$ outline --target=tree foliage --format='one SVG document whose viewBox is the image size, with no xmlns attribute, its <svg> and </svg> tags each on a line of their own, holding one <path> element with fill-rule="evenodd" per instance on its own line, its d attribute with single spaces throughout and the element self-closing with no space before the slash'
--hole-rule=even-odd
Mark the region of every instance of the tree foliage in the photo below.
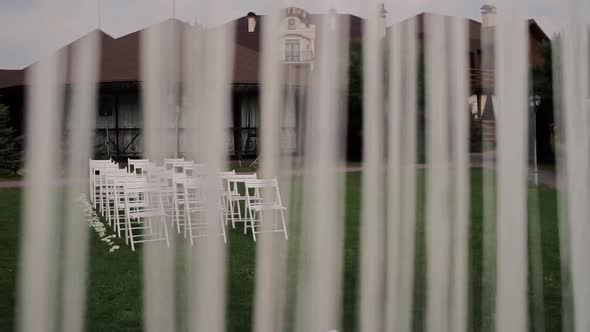
<svg viewBox="0 0 590 332">
<path fill-rule="evenodd" d="M 347 159 L 356 161 L 362 160 L 363 118 L 363 58 L 362 41 L 358 39 L 350 42 L 349 54 L 348 85 L 348 120 L 347 143 Z M 419 46 L 417 52 L 417 97 L 417 101 L 418 151 L 417 157 L 420 161 L 424 161 L 424 145 L 425 107 L 425 83 L 424 56 L 423 47 Z M 384 81 L 384 94 L 388 91 L 387 87 L 389 83 L 388 53 L 390 51 L 384 46 L 384 73 L 383 77 Z"/>
<path fill-rule="evenodd" d="M 16 130 L 10 126 L 9 110 L 7 106 L 0 104 L 0 173 L 9 174 L 15 174 L 20 169 L 22 162 L 22 138 L 16 135 Z"/>
<path fill-rule="evenodd" d="M 539 162 L 548 163 L 554 162 L 555 158 L 555 154 L 553 150 L 551 140 L 552 140 L 554 121 L 554 109 L 553 70 L 552 47 L 548 41 L 540 45 L 541 56 L 543 60 L 540 66 L 531 67 L 532 85 L 532 93 L 537 96 L 541 97 L 539 106 L 537 110 L 536 121 L 537 150 Z"/>
</svg>

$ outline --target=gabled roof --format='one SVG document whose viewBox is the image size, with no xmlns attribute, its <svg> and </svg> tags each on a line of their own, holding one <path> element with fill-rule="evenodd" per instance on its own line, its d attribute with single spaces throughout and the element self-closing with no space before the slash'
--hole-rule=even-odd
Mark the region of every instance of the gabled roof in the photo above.
<svg viewBox="0 0 590 332">
<path fill-rule="evenodd" d="M 100 83 L 117 82 L 141 82 L 141 51 L 140 36 L 147 28 L 116 38 L 112 37 L 102 31 L 98 31 L 102 43 L 100 63 Z M 264 26 L 265 16 L 257 16 L 256 32 L 248 32 L 248 18 L 245 16 L 235 21 L 235 39 L 233 84 L 259 84 L 260 53 L 261 47 L 261 32 Z M 35 64 L 20 70 L 0 70 L 0 89 L 10 87 L 27 85 L 26 79 L 27 73 Z M 493 37 L 493 31 L 486 31 L 493 28 L 481 29 L 481 23 L 470 19 L 465 19 L 468 25 L 469 45 L 471 53 L 486 47 L 482 43 L 482 34 L 490 33 Z M 349 14 L 350 20 L 350 39 L 357 39 L 362 37 L 363 22 L 361 18 Z M 171 24 L 178 31 L 177 38 L 183 38 L 183 36 L 190 25 L 179 20 L 171 19 L 159 24 Z M 417 19 L 418 38 L 423 39 L 425 32 L 425 17 L 439 14 L 423 13 L 409 19 Z M 536 39 L 549 40 L 542 30 L 533 19 L 529 23 L 531 33 Z M 179 52 L 179 59 L 171 60 L 173 70 L 177 70 L 180 77 L 183 42 L 179 39 L 176 47 L 180 47 Z M 71 55 L 73 48 L 85 37 L 82 37 L 60 50 Z M 71 56 L 68 57 L 66 83 L 72 83 Z M 309 16 L 309 21 L 318 25 L 324 15 L 313 14 Z M 443 16 L 450 20 L 452 16 Z"/>
<path fill-rule="evenodd" d="M 114 82 L 142 82 L 141 65 L 141 34 L 146 28 L 117 38 L 112 37 L 102 31 L 98 31 L 101 41 L 101 50 L 99 79 L 101 83 Z M 248 32 L 248 22 L 246 16 L 235 20 L 235 46 L 233 83 L 240 84 L 255 84 L 259 82 L 259 64 L 261 41 L 261 34 L 265 16 L 259 16 L 255 32 Z M 21 70 L 0 70 L 0 89 L 10 87 L 27 85 L 26 79 L 27 73 L 36 64 L 33 64 Z M 158 24 L 172 24 L 178 32 L 177 37 L 181 39 L 190 26 L 186 23 L 173 18 Z M 351 16 L 350 34 L 353 38 L 361 36 L 361 19 L 355 16 Z M 84 36 L 62 48 L 59 52 L 65 52 L 70 56 L 74 47 L 86 36 Z M 68 55 L 66 83 L 72 83 L 71 57 Z M 183 43 L 179 42 L 176 47 L 180 47 L 178 55 L 182 55 Z M 310 21 L 317 21 L 320 15 L 310 15 Z M 177 70 L 181 70 L 180 66 L 176 66 Z M 177 63 L 182 63 L 180 58 Z"/>
</svg>

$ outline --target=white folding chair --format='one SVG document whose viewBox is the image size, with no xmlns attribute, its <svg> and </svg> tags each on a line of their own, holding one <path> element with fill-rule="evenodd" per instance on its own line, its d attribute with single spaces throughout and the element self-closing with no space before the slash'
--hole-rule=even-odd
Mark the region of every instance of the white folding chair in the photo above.
<svg viewBox="0 0 590 332">
<path fill-rule="evenodd" d="M 172 189 L 172 203 L 174 211 L 173 214 L 177 229 L 179 235 L 184 228 L 186 223 L 186 217 L 184 205 L 184 189 L 185 179 L 188 177 L 187 170 L 192 170 L 194 163 L 190 161 L 184 161 L 180 162 L 174 162 L 173 165 L 171 174 L 169 173 L 169 178 L 168 182 Z"/>
<path fill-rule="evenodd" d="M 147 167 L 144 171 L 144 175 L 148 183 L 155 185 L 159 185 L 161 189 L 164 210 L 166 214 L 166 219 L 170 225 L 174 224 L 175 218 L 174 197 L 172 181 L 173 173 L 171 169 L 167 170 L 165 165 L 163 166 L 155 166 Z"/>
<path fill-rule="evenodd" d="M 208 205 L 208 199 L 201 180 L 192 178 L 186 178 L 183 180 L 184 196 L 184 206 L 186 219 L 186 223 L 184 229 L 184 236 L 189 238 L 191 245 L 194 245 L 194 238 L 209 236 L 210 228 L 206 217 Z M 214 207 L 216 211 L 213 211 L 218 219 L 221 231 L 216 234 L 223 237 L 224 242 L 227 241 L 225 229 L 225 225 L 223 215 L 223 210 L 221 203 L 217 197 L 212 197 L 215 201 Z"/>
<path fill-rule="evenodd" d="M 244 234 L 246 234 L 247 229 L 246 225 L 247 221 L 245 208 L 246 196 L 244 186 L 245 180 L 256 180 L 257 178 L 256 172 L 253 174 L 239 174 L 227 177 L 226 184 L 226 189 L 228 199 L 229 219 L 231 220 L 232 226 L 235 230 L 235 225 L 240 222 L 244 223 Z"/>
<path fill-rule="evenodd" d="M 126 226 L 125 233 L 133 251 L 137 243 L 164 241 L 169 247 L 169 239 L 165 213 L 164 211 L 160 186 L 147 183 L 123 183 Z"/>
<path fill-rule="evenodd" d="M 113 227 L 113 221 L 115 216 L 114 212 L 115 200 L 115 189 L 114 187 L 116 178 L 123 177 L 133 176 L 134 175 L 129 175 L 125 169 L 117 169 L 115 170 L 108 170 L 99 176 L 103 177 L 102 178 L 101 188 L 101 210 L 103 211 L 103 215 L 106 219 L 109 225 Z"/>
<path fill-rule="evenodd" d="M 122 175 L 127 174 L 124 169 L 114 168 L 108 168 L 100 170 L 99 174 L 95 175 L 96 183 L 96 191 L 98 192 L 96 204 L 98 208 L 99 213 L 106 218 L 108 218 L 107 210 L 107 206 L 109 201 L 109 196 L 108 198 L 110 188 L 112 185 L 112 177 L 116 175 Z"/>
<path fill-rule="evenodd" d="M 112 188 L 113 198 L 112 212 L 113 216 L 113 226 L 117 237 L 125 236 L 125 240 L 128 245 L 129 239 L 126 235 L 127 226 L 126 225 L 124 185 L 127 183 L 134 183 L 147 184 L 146 178 L 138 177 L 134 174 L 127 173 L 124 175 L 116 176 L 114 179 L 114 183 Z"/>
<path fill-rule="evenodd" d="M 256 234 L 265 233 L 273 233 L 280 232 L 284 233 L 285 239 L 288 239 L 285 216 L 286 207 L 282 204 L 277 178 L 272 179 L 254 180 L 245 180 L 246 205 L 246 209 L 248 221 L 247 224 L 252 230 L 253 238 L 256 242 Z M 264 217 L 271 217 L 272 225 L 266 225 Z"/>
<path fill-rule="evenodd" d="M 101 171 L 105 169 L 119 168 L 118 164 L 112 161 L 111 159 L 107 160 L 95 160 L 89 159 L 89 190 L 90 200 L 94 205 L 97 204 L 99 194 L 97 180 L 98 182 L 98 175 L 100 175 Z"/>
<path fill-rule="evenodd" d="M 225 172 L 219 172 L 220 190 L 220 199 L 222 206 L 224 210 L 224 217 L 226 225 L 228 224 L 231 215 L 230 206 L 229 193 L 227 184 L 228 178 L 236 175 L 235 170 Z"/>
</svg>

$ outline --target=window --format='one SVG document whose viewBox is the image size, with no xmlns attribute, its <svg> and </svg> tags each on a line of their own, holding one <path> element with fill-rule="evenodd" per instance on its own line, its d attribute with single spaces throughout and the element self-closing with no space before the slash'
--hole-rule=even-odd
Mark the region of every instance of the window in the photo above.
<svg viewBox="0 0 590 332">
<path fill-rule="evenodd" d="M 288 30 L 296 30 L 296 20 L 293 18 L 289 18 L 288 21 Z"/>
<path fill-rule="evenodd" d="M 285 42 L 285 60 L 288 62 L 297 62 L 301 61 L 300 42 L 300 40 L 296 39 L 287 39 Z"/>
</svg>

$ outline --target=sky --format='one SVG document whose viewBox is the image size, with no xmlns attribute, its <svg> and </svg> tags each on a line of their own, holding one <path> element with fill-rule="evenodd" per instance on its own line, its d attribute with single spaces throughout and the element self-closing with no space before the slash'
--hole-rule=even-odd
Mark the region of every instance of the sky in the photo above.
<svg viewBox="0 0 590 332">
<path fill-rule="evenodd" d="M 245 15 L 250 11 L 260 14 L 268 13 L 268 4 L 275 0 L 0 0 L 0 69 L 20 69 L 33 63 L 42 49 L 57 49 L 75 40 L 99 26 L 99 3 L 100 5 L 100 26 L 103 31 L 116 38 L 173 17 L 192 23 L 196 21 L 202 24 L 214 24 L 231 20 Z M 423 12 L 460 16 L 480 20 L 480 7 L 484 4 L 495 4 L 496 0 L 379 0 L 387 6 L 389 24 Z M 302 8 L 311 13 L 321 13 L 333 6 L 339 13 L 351 13 L 362 17 L 366 16 L 367 4 L 374 0 L 282 0 L 285 6 L 294 6 Z M 561 15 L 560 0 L 528 0 L 529 18 L 535 18 L 547 35 L 551 36 L 560 29 Z M 47 21 L 47 12 L 54 12 L 54 21 Z M 451 3 L 460 5 L 450 6 Z"/>
</svg>

